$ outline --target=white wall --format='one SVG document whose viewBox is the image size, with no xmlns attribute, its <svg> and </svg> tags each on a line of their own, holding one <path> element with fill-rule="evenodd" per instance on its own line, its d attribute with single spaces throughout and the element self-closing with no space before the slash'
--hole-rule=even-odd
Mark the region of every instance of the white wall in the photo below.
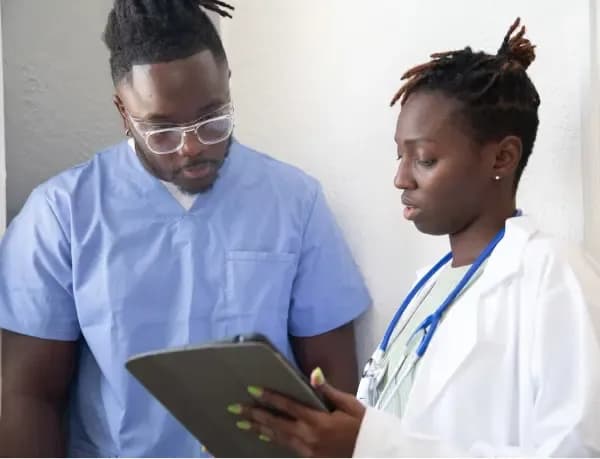
<svg viewBox="0 0 600 459">
<path fill-rule="evenodd" d="M 589 44 L 587 50 L 589 58 L 587 67 L 583 73 L 582 86 L 582 98 L 583 102 L 582 121 L 583 163 L 584 211 L 584 239 L 587 249 L 600 261 L 600 61 L 599 57 L 600 49 L 600 9 L 595 0 L 589 0 L 590 6 L 589 25 L 589 39 L 583 42 Z"/>
<path fill-rule="evenodd" d="M 233 21 L 222 21 L 222 31 L 232 66 L 234 99 L 237 116 L 238 138 L 283 160 L 299 165 L 320 179 L 374 295 L 375 310 L 361 322 L 359 330 L 359 353 L 362 360 L 371 352 L 414 276 L 414 269 L 437 258 L 446 248 L 445 241 L 419 235 L 401 216 L 400 193 L 393 188 L 392 181 L 395 170 L 393 133 L 397 111 L 386 106 L 399 85 L 402 71 L 427 59 L 430 52 L 461 48 L 468 44 L 495 53 L 507 28 L 517 16 L 522 16 L 539 55 L 530 72 L 542 98 L 538 141 L 519 194 L 520 205 L 545 226 L 579 242 L 583 237 L 583 214 L 581 146 L 582 80 L 587 55 L 588 2 L 556 0 L 504 1 L 381 0 L 370 2 L 355 0 L 254 0 L 235 2 L 236 10 Z"/>
</svg>

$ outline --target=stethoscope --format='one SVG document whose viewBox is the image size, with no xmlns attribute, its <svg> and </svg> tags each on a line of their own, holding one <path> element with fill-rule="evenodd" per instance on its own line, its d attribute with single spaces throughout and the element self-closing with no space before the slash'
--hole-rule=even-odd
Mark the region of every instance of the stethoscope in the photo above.
<svg viewBox="0 0 600 459">
<path fill-rule="evenodd" d="M 452 252 L 448 253 L 433 266 L 416 284 L 408 294 L 394 315 L 377 350 L 367 362 L 364 369 L 357 393 L 357 397 L 364 405 L 384 408 L 394 394 L 395 390 L 409 374 L 419 360 L 425 353 L 438 326 L 445 312 L 485 262 L 505 234 L 504 226 L 482 251 L 456 286 L 437 309 L 425 318 L 411 335 L 408 341 L 403 355 L 400 362 L 389 377 L 396 379 L 396 384 L 388 384 L 382 393 L 378 395 L 378 388 L 387 372 L 387 365 L 382 364 L 393 333 L 404 313 L 416 296 L 438 271 L 452 259 Z M 412 361 L 406 366 L 410 345 L 418 335 L 422 335 L 419 343 L 416 347 Z M 517 210 L 513 216 L 523 215 L 521 211 Z"/>
</svg>

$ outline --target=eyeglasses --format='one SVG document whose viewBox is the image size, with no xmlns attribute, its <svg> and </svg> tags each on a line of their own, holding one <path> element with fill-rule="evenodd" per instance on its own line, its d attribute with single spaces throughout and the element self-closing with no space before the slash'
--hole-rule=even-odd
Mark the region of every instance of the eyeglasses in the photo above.
<svg viewBox="0 0 600 459">
<path fill-rule="evenodd" d="M 193 132 L 201 143 L 207 145 L 211 145 L 219 143 L 225 140 L 231 136 L 234 127 L 233 108 L 232 104 L 229 103 L 213 112 L 213 115 L 219 113 L 221 114 L 200 121 L 182 126 L 175 126 L 156 129 L 142 127 L 147 122 L 132 117 L 126 109 L 125 111 L 139 135 L 143 138 L 148 149 L 155 154 L 160 155 L 173 153 L 179 150 L 183 147 L 186 133 Z"/>
</svg>

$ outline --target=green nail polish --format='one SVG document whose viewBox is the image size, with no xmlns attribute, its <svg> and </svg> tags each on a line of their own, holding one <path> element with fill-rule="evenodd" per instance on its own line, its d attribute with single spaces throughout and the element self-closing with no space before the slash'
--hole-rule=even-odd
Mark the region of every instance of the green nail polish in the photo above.
<svg viewBox="0 0 600 459">
<path fill-rule="evenodd" d="M 250 430 L 251 426 L 250 422 L 246 421 L 238 421 L 236 424 L 237 427 L 242 430 Z"/>
<path fill-rule="evenodd" d="M 271 440 L 272 439 L 268 436 L 263 434 L 259 436 L 259 440 L 263 441 L 264 442 L 270 442 Z"/>
<path fill-rule="evenodd" d="M 323 373 L 320 367 L 317 367 L 312 371 L 311 376 L 311 385 L 318 387 L 324 385 L 325 383 L 325 378 Z"/>
<path fill-rule="evenodd" d="M 242 410 L 242 408 L 240 404 L 232 404 L 227 407 L 227 411 L 232 414 L 237 415 L 241 414 Z"/>
<path fill-rule="evenodd" d="M 258 398 L 262 397 L 263 393 L 263 389 L 259 387 L 255 386 L 249 386 L 247 389 L 249 394 L 254 397 L 257 398 Z"/>
</svg>

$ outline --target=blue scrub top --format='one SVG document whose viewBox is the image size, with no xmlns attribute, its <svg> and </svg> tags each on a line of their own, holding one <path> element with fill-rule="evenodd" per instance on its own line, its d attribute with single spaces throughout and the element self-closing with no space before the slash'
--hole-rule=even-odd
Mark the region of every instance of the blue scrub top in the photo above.
<svg viewBox="0 0 600 459">
<path fill-rule="evenodd" d="M 160 182 L 143 168 L 127 141 L 97 154 L 94 158 L 55 177 L 34 190 L 20 214 L 13 220 L 0 244 L 0 327 L 19 333 L 52 340 L 79 341 L 78 371 L 72 388 L 68 444 L 70 456 L 202 456 L 198 443 L 123 367 L 128 357 L 141 352 L 229 338 L 239 333 L 264 333 L 292 361 L 289 336 L 312 336 L 332 330 L 356 318 L 371 304 L 362 278 L 316 180 L 297 169 L 256 152 L 234 141 L 213 189 L 199 195 L 192 208 L 187 212 Z"/>
</svg>

